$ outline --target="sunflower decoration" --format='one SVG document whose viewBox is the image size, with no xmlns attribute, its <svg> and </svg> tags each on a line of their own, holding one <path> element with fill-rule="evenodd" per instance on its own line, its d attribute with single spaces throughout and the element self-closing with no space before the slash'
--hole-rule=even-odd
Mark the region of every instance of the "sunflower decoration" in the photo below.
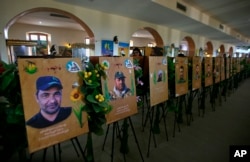
<svg viewBox="0 0 250 162">
<path fill-rule="evenodd" d="M 96 64 L 95 67 L 92 63 L 88 62 L 86 65 L 86 68 L 78 73 L 83 82 L 82 86 L 80 86 L 80 87 L 81 94 L 84 94 L 84 101 L 85 105 L 82 108 L 82 110 L 87 112 L 88 116 L 88 122 L 89 130 L 97 135 L 102 135 L 104 132 L 102 125 L 106 123 L 106 119 L 105 115 L 110 112 L 112 108 L 109 104 L 108 99 L 102 94 L 101 79 L 102 77 L 105 81 L 106 79 L 106 74 L 105 70 L 107 69 L 107 66 L 103 64 Z"/>
<path fill-rule="evenodd" d="M 74 103 L 73 110 L 74 113 L 78 120 L 80 127 L 82 128 L 84 123 L 82 117 L 83 103 L 82 101 L 84 98 L 83 94 L 80 92 L 79 88 L 75 87 L 71 92 L 70 96 L 70 100 Z"/>
</svg>

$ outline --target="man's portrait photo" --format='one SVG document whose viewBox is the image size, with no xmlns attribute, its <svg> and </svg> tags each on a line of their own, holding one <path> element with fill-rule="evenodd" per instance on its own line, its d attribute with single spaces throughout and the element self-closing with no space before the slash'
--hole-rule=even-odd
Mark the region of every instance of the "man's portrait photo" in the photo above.
<svg viewBox="0 0 250 162">
<path fill-rule="evenodd" d="M 184 67 L 182 66 L 180 66 L 179 71 L 179 78 L 178 83 L 185 83 L 186 81 L 184 77 Z"/>
<path fill-rule="evenodd" d="M 130 88 L 127 87 L 125 83 L 125 81 L 126 77 L 122 71 L 118 71 L 115 73 L 114 80 L 114 86 L 112 91 L 110 91 L 110 99 L 113 100 L 117 99 L 121 99 L 127 96 L 131 96 L 131 92 Z"/>
<path fill-rule="evenodd" d="M 200 78 L 200 67 L 197 63 L 195 67 L 195 72 L 194 79 L 197 80 Z"/>
<path fill-rule="evenodd" d="M 164 71 L 160 70 L 158 72 L 157 82 L 159 82 L 163 81 L 163 72 Z"/>
<path fill-rule="evenodd" d="M 35 98 L 38 105 L 39 106 L 38 113 L 36 114 L 26 122 L 26 125 L 30 126 L 34 128 L 44 128 L 50 126 L 51 126 L 64 120 L 68 118 L 72 112 L 72 108 L 70 107 L 61 107 L 62 97 L 62 91 L 63 87 L 60 80 L 57 77 L 53 76 L 40 76 L 36 81 L 36 89 Z"/>
</svg>

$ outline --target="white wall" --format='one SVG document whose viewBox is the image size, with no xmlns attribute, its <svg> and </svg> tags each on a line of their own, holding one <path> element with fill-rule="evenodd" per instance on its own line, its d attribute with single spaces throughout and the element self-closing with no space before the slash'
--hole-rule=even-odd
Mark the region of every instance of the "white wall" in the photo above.
<svg viewBox="0 0 250 162">
<path fill-rule="evenodd" d="M 193 34 L 186 33 L 173 29 L 167 27 L 149 23 L 120 16 L 108 14 L 102 12 L 62 3 L 52 0 L 44 0 L 40 1 L 34 0 L 1 0 L 0 15 L 1 15 L 0 28 L 0 54 L 2 60 L 8 61 L 4 30 L 9 21 L 21 13 L 25 11 L 33 8 L 42 7 L 51 7 L 63 10 L 72 13 L 86 23 L 93 32 L 95 37 L 95 44 L 97 55 L 100 50 L 100 41 L 103 39 L 108 39 L 112 40 L 115 35 L 119 36 L 119 41 L 124 42 L 129 42 L 132 34 L 139 29 L 143 27 L 150 27 L 158 31 L 164 42 L 164 45 L 169 45 L 173 42 L 177 47 L 181 41 L 185 36 L 189 36 L 193 38 L 197 49 L 201 48 L 196 45 L 200 42 L 199 36 L 191 35 Z M 215 42 L 211 40 L 214 47 L 219 46 L 224 43 L 219 42 Z M 204 42 L 210 41 L 205 38 Z M 68 41 L 73 41 L 72 39 Z"/>
</svg>

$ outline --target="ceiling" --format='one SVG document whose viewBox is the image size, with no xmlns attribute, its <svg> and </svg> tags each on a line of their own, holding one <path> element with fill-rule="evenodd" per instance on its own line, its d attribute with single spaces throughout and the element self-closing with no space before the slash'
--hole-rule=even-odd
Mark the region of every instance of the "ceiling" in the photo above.
<svg viewBox="0 0 250 162">
<path fill-rule="evenodd" d="M 188 33 L 200 35 L 210 39 L 232 44 L 236 46 L 250 46 L 250 0 L 211 0 L 207 1 L 203 0 L 187 0 L 179 1 L 179 3 L 187 7 L 187 9 L 192 6 L 199 10 L 203 14 L 209 15 L 212 18 L 220 22 L 222 26 L 226 26 L 237 33 L 237 35 L 230 35 L 218 28 L 205 24 L 187 16 L 176 9 L 171 9 L 158 3 L 155 3 L 156 1 L 164 3 L 170 2 L 172 0 L 70 0 L 72 1 L 64 0 L 54 0 L 63 3 L 68 3 L 71 5 L 75 5 L 99 11 L 123 16 L 165 26 L 183 31 Z M 56 26 L 60 26 L 74 28 L 82 30 L 80 25 L 76 24 L 72 19 L 57 17 L 48 15 L 51 13 L 34 13 L 23 17 L 18 21 L 22 23 L 33 23 L 37 24 L 38 19 L 44 23 L 39 25 Z M 137 32 L 138 36 L 142 35 L 147 36 L 147 32 L 141 33 Z M 46 16 L 46 21 L 41 19 Z"/>
</svg>

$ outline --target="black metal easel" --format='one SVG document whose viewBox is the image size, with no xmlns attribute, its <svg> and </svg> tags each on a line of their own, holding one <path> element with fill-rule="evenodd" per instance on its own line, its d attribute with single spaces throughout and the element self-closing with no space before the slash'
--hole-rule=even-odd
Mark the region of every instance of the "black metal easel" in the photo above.
<svg viewBox="0 0 250 162">
<path fill-rule="evenodd" d="M 104 140 L 103 147 L 102 149 L 104 150 L 104 148 L 106 141 L 109 130 L 109 128 L 111 124 L 113 125 L 112 140 L 111 157 L 111 162 L 113 162 L 114 154 L 114 148 L 115 144 L 114 146 L 115 132 L 120 140 L 121 140 L 121 136 L 120 131 L 121 131 L 119 127 L 118 121 L 117 121 L 115 122 L 114 122 L 110 124 L 108 124 L 108 126 Z M 135 139 L 136 144 L 142 160 L 144 162 L 143 156 L 139 145 L 138 139 L 137 139 L 133 124 L 131 118 L 132 117 L 128 117 L 123 120 L 128 120 L 131 127 L 132 132 Z M 123 153 L 124 161 L 126 162 L 126 158 L 125 153 Z"/>
<path fill-rule="evenodd" d="M 195 89 L 197 90 L 190 90 L 190 93 L 188 95 L 188 104 L 186 109 L 187 121 L 187 125 L 189 125 L 192 123 L 190 122 L 194 120 L 193 117 L 192 110 L 193 104 L 194 98 L 195 100 L 196 94 L 198 96 L 200 92 L 200 89 Z"/>
<path fill-rule="evenodd" d="M 206 86 L 208 87 L 203 87 L 202 86 L 201 91 L 198 97 L 198 115 L 202 117 L 204 117 L 205 113 L 206 105 L 206 99 L 209 93 L 210 97 L 211 95 L 211 88 L 212 90 L 211 86 Z M 202 113 L 200 112 L 201 110 L 202 112 Z"/>
<path fill-rule="evenodd" d="M 52 146 L 53 150 L 53 154 L 54 162 L 57 162 L 57 156 L 58 158 L 58 161 L 61 162 L 61 155 L 62 151 L 61 148 L 61 144 L 59 143 L 57 144 Z M 87 161 L 87 160 L 84 154 L 84 152 L 79 142 L 77 137 L 72 138 L 70 139 L 75 151 L 76 152 L 78 157 L 80 156 L 78 151 L 75 145 L 74 141 L 76 142 L 79 149 L 83 157 L 84 161 L 88 162 Z M 42 162 L 45 162 L 46 160 L 47 151 L 49 147 L 43 149 L 43 153 Z M 30 154 L 30 159 L 27 161 L 31 162 L 32 160 L 32 156 L 35 154 L 33 153 Z M 58 156 L 57 155 L 57 150 L 58 152 Z M 56 147 L 57 145 L 57 149 Z"/>
<path fill-rule="evenodd" d="M 166 109 L 166 102 L 164 102 L 159 104 L 158 104 L 152 107 L 149 107 L 147 114 L 147 117 L 144 123 L 144 127 L 145 127 L 148 119 L 149 117 L 150 125 L 150 130 L 149 135 L 148 146 L 147 157 L 149 157 L 149 153 L 151 142 L 151 138 L 153 130 L 153 127 L 154 119 L 158 120 L 154 122 L 159 122 L 156 124 L 159 124 L 161 119 L 163 119 L 164 123 L 165 132 L 166 136 L 166 140 L 168 141 L 168 133 L 166 123 L 166 111 L 168 111 L 164 109 Z M 154 146 L 157 147 L 155 136 L 155 133 L 153 133 Z M 161 106 L 162 110 L 162 114 L 160 117 L 159 110 Z M 156 115 L 154 112 L 156 108 L 157 109 L 156 112 L 157 110 Z M 156 119 L 157 118 L 159 119 Z M 144 131 L 144 128 L 143 129 Z"/>
<path fill-rule="evenodd" d="M 183 95 L 182 95 L 176 98 L 176 103 L 177 111 L 175 111 L 174 126 L 173 133 L 173 137 L 175 137 L 175 133 L 176 125 L 177 123 L 178 129 L 179 133 L 181 130 L 180 131 L 180 126 L 179 124 L 183 122 L 183 113 L 182 115 L 183 107 L 183 103 L 185 106 L 185 110 L 186 108 L 186 98 L 185 100 L 186 94 L 185 94 Z"/>
</svg>

